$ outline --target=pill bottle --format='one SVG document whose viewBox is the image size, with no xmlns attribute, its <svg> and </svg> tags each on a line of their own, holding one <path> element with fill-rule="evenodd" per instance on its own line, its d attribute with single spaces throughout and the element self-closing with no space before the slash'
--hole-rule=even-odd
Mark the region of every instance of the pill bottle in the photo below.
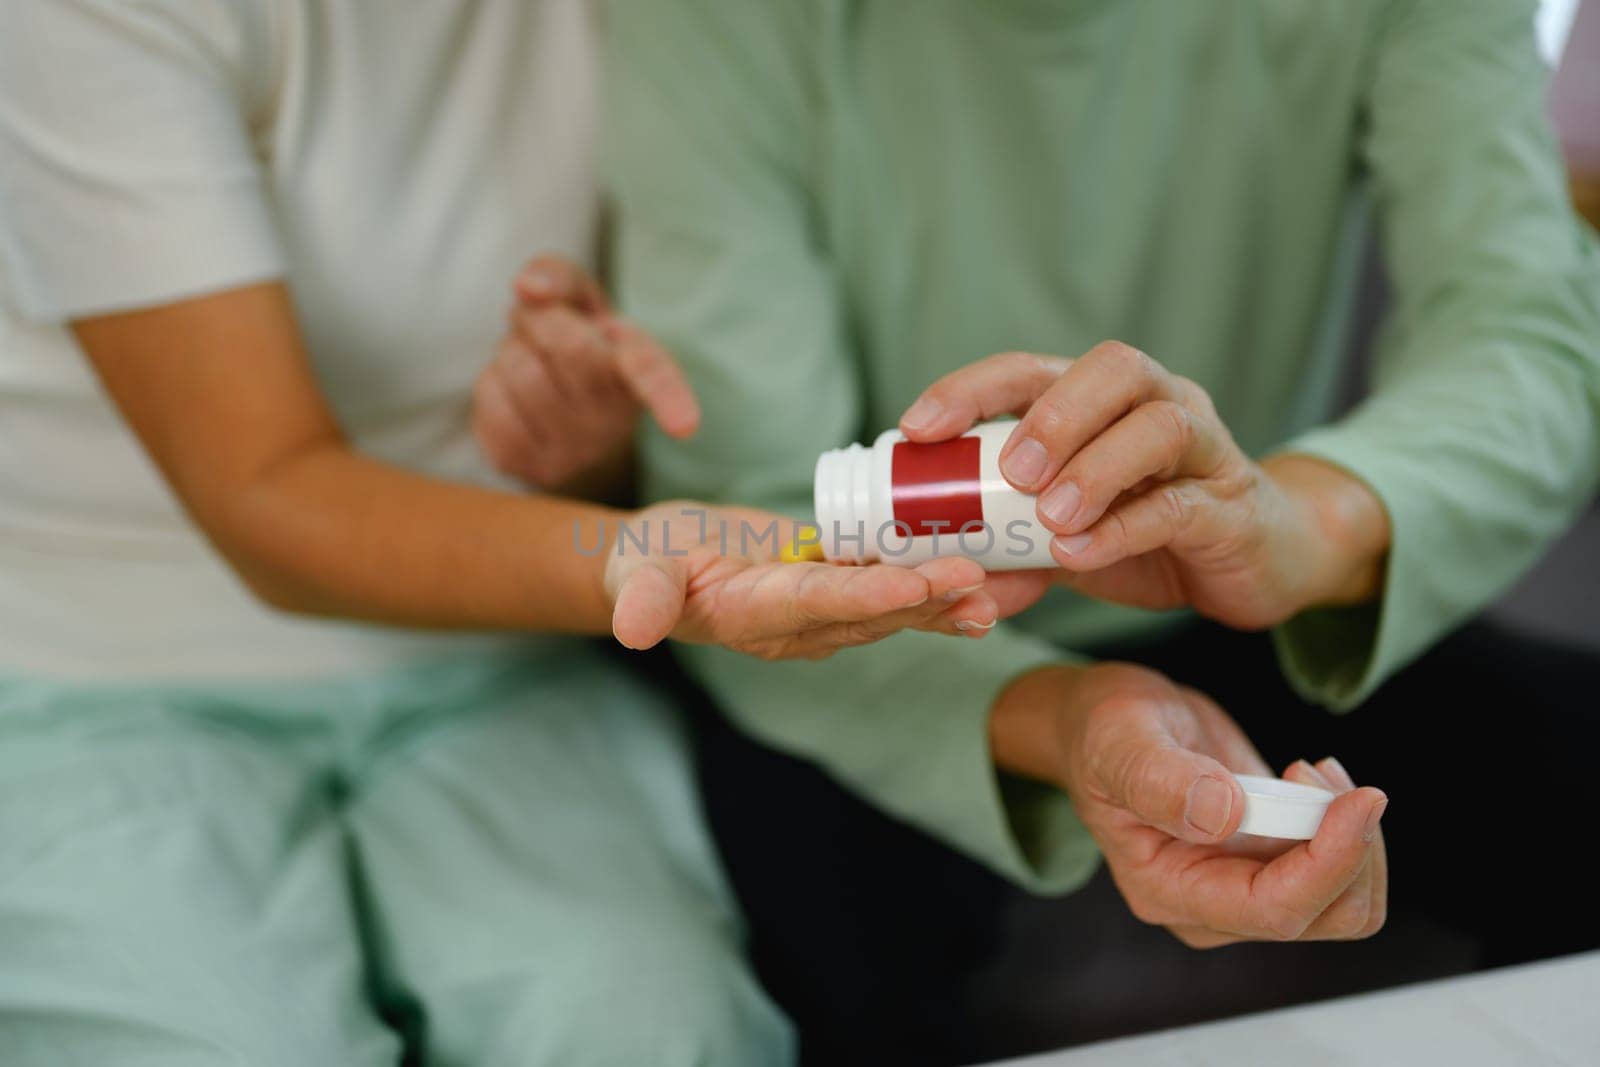
<svg viewBox="0 0 1600 1067">
<path fill-rule="evenodd" d="M 1049 551 L 1051 533 L 1036 520 L 1036 497 L 1014 489 L 999 472 L 998 455 L 1016 424 L 1015 420 L 981 424 L 959 437 L 936 443 L 912 443 L 896 429 L 881 434 L 870 448 L 857 444 L 823 453 L 815 467 L 814 502 L 822 555 L 833 562 L 876 562 L 913 566 L 940 556 L 963 556 L 976 560 L 988 570 L 1011 570 L 1057 566 Z"/>
</svg>

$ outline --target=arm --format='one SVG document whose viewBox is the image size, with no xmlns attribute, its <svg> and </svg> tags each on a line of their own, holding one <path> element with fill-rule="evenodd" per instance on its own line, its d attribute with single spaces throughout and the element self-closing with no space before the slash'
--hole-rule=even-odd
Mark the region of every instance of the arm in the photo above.
<svg viewBox="0 0 1600 1067">
<path fill-rule="evenodd" d="M 111 395 L 194 519 L 249 586 L 267 602 L 283 610 L 416 626 L 529 629 L 598 634 L 612 628 L 625 643 L 642 648 L 671 635 L 685 640 L 718 642 L 766 657 L 823 655 L 839 646 L 875 639 L 908 624 L 954 630 L 943 594 L 975 578 L 975 566 L 896 573 L 890 568 L 868 568 L 854 574 L 815 564 L 781 565 L 757 555 L 721 551 L 715 525 L 719 518 L 763 520 L 752 512 L 710 516 L 706 533 L 698 512 L 671 505 L 637 516 L 575 501 L 500 493 L 433 480 L 363 457 L 348 446 L 314 382 L 284 286 L 266 283 L 146 310 L 80 319 L 73 328 Z M 658 539 L 634 544 L 618 534 L 621 521 L 655 526 Z M 671 525 L 678 553 L 659 537 Z"/>
<path fill-rule="evenodd" d="M 1303 613 L 1276 632 L 1280 656 L 1292 680 L 1308 696 L 1341 708 L 1355 705 L 1402 664 L 1501 594 L 1590 501 L 1600 480 L 1600 261 L 1594 237 L 1571 211 L 1558 150 L 1545 113 L 1546 71 L 1535 50 L 1531 3 L 1425 1 L 1394 4 L 1378 40 L 1362 155 L 1372 175 L 1395 304 L 1377 363 L 1374 394 L 1344 421 L 1291 442 L 1284 452 L 1312 457 L 1358 476 L 1382 502 L 1393 532 L 1378 602 Z"/>
<path fill-rule="evenodd" d="M 112 396 L 192 516 L 251 588 L 271 605 L 287 611 L 355 617 L 406 625 L 601 631 L 611 611 L 602 581 L 603 556 L 572 568 L 574 523 L 590 538 L 598 522 L 615 523 L 622 513 L 575 502 L 539 498 L 521 499 L 426 479 L 360 456 L 349 449 L 312 377 L 284 287 L 268 283 L 151 309 L 77 320 L 73 330 Z"/>
<path fill-rule="evenodd" d="M 1051 548 L 1070 585 L 1091 595 L 1152 608 L 1186 606 L 1240 628 L 1272 627 L 1289 677 L 1309 697 L 1344 708 L 1358 702 L 1388 674 L 1503 590 L 1589 499 L 1600 471 L 1600 261 L 1566 203 L 1558 160 L 1542 114 L 1542 77 L 1526 9 L 1510 4 L 1424 3 L 1396 4 L 1380 36 L 1366 152 L 1377 185 L 1399 305 L 1373 397 L 1342 424 L 1306 435 L 1258 464 L 1238 449 L 1203 389 L 1128 346 L 1110 341 L 1073 360 L 1008 352 L 950 374 L 907 411 L 901 425 L 912 439 L 937 440 L 1001 413 L 1023 416 L 1002 453 L 1002 470 L 1016 487 L 1039 494 L 1039 519 L 1057 535 Z"/>
<path fill-rule="evenodd" d="M 971 569 L 895 575 L 776 564 L 768 551 L 722 553 L 715 539 L 718 518 L 766 521 L 748 512 L 705 517 L 712 539 L 699 535 L 699 517 L 668 506 L 635 516 L 570 502 L 491 493 L 427 479 L 358 455 L 343 438 L 312 376 L 282 277 L 285 262 L 251 130 L 271 100 L 274 36 L 261 5 L 174 0 L 154 5 L 105 4 L 89 0 L 20 0 L 0 6 L 0 264 L 8 300 L 33 322 L 69 322 L 102 380 L 200 528 L 262 598 L 289 611 L 340 615 L 405 625 L 531 628 L 603 633 L 608 623 L 627 644 L 647 645 L 667 635 L 726 643 L 763 656 L 817 655 L 912 624 L 953 630 L 941 592 L 976 580 Z M 616 339 L 617 363 L 628 367 L 651 350 L 629 335 Z M 647 547 L 618 538 L 618 518 L 655 530 Z M 680 388 L 675 411 L 658 411 L 677 430 L 691 429 Z M 597 550 L 580 554 L 572 539 L 577 522 Z M 631 430 L 633 408 L 624 406 L 620 436 Z M 671 550 L 660 539 L 668 528 L 677 532 Z"/>
<path fill-rule="evenodd" d="M 1358 788 L 1336 759 L 1294 762 L 1283 777 L 1337 794 L 1312 840 L 1301 843 L 1234 837 L 1244 815 L 1244 794 L 1230 772 L 1271 775 L 1259 754 L 1229 717 L 1206 697 L 1135 665 L 1104 663 L 1035 670 L 1008 687 L 996 705 L 990 727 L 996 758 L 1065 790 L 1099 847 L 1120 892 L 1137 919 L 1162 926 L 1192 948 L 1210 948 L 1245 940 L 1337 940 L 1369 937 L 1383 927 L 1387 904 L 1387 860 L 1380 824 L 1388 799 L 1376 788 Z"/>
</svg>

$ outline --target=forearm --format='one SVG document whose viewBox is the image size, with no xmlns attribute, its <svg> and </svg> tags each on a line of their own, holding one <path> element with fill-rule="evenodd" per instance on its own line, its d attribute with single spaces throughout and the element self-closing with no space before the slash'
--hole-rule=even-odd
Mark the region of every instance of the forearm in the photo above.
<svg viewBox="0 0 1600 1067">
<path fill-rule="evenodd" d="M 606 553 L 622 514 L 609 508 L 556 498 L 508 494 L 434 480 L 363 457 L 338 440 L 299 451 L 247 483 L 202 504 L 196 517 L 243 579 L 267 602 L 290 612 L 358 618 L 398 625 L 449 628 L 524 629 L 603 634 L 609 629 L 611 609 L 602 582 Z"/>
<path fill-rule="evenodd" d="M 285 287 L 268 282 L 163 306 L 75 321 L 74 331 L 105 386 L 191 516 L 248 585 L 269 603 L 288 611 L 349 617 L 410 626 L 537 629 L 600 633 L 607 631 L 611 610 L 603 588 L 605 553 L 595 549 L 601 521 L 614 538 L 618 513 L 599 506 L 495 492 L 430 479 L 363 457 L 350 445 L 317 387 Z M 574 526 L 581 524 L 588 556 L 575 548 Z"/>
<path fill-rule="evenodd" d="M 1354 707 L 1403 664 L 1503 593 L 1591 497 L 1600 474 L 1600 347 L 1600 259 L 1593 237 L 1573 218 L 1546 112 L 1547 71 L 1536 52 L 1526 12 L 1515 6 L 1422 0 L 1395 8 L 1377 44 L 1357 150 L 1374 192 L 1393 304 L 1384 344 L 1375 351 L 1372 394 L 1337 423 L 1299 435 L 1284 450 L 1317 457 L 1359 476 L 1382 501 L 1391 528 L 1380 596 L 1369 605 L 1301 613 L 1274 634 L 1284 672 L 1302 696 L 1341 709 Z"/>
</svg>

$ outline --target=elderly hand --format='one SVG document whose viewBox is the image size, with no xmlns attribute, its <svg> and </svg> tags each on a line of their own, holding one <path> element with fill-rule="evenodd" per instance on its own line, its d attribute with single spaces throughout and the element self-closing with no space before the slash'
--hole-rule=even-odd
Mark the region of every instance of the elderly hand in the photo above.
<svg viewBox="0 0 1600 1067">
<path fill-rule="evenodd" d="M 1310 606 L 1359 602 L 1377 594 L 1389 540 L 1388 517 L 1370 488 L 1343 470 L 1307 456 L 1283 455 L 1258 465 L 1239 449 L 1204 389 L 1127 345 L 1107 341 L 1076 360 L 1007 352 L 963 368 L 934 383 L 905 413 L 900 426 L 910 440 L 935 441 L 960 434 L 976 422 L 1012 412 L 1022 418 L 1001 453 L 1001 472 L 1015 488 L 1038 495 L 1038 519 L 1053 532 L 1052 555 L 1071 576 L 1067 583 L 1088 595 L 1154 609 L 1186 606 L 1235 628 L 1274 626 Z"/>
<path fill-rule="evenodd" d="M 481 448 L 496 468 L 540 488 L 583 492 L 586 483 L 602 478 L 628 454 L 640 410 L 648 410 L 666 433 L 685 438 L 698 427 L 700 407 L 675 361 L 647 334 L 613 314 L 598 284 L 580 268 L 558 257 L 541 257 L 530 262 L 516 278 L 507 329 L 492 360 L 481 373 L 474 392 L 473 424 Z"/>
<path fill-rule="evenodd" d="M 641 510 L 610 537 L 604 583 L 614 605 L 613 630 L 620 643 L 632 648 L 647 648 L 668 637 L 691 643 L 715 643 L 764 659 L 823 658 L 842 648 L 870 643 L 907 628 L 980 638 L 994 625 L 1006 596 L 986 590 L 984 569 L 971 560 L 952 558 L 931 561 L 914 569 L 886 566 L 837 566 L 814 562 L 777 562 L 780 549 L 798 540 L 797 522 L 752 509 L 718 508 L 687 502 L 667 502 Z"/>
<path fill-rule="evenodd" d="M 1293 764 L 1283 777 L 1337 793 L 1314 839 L 1300 843 L 1234 836 L 1243 815 L 1244 795 L 1230 773 L 1271 774 L 1234 721 L 1204 695 L 1177 686 L 1155 672 L 1120 663 L 1094 666 L 1045 668 L 1024 676 L 1007 688 L 992 710 L 990 734 L 997 761 L 1015 771 L 1054 781 L 1070 794 L 1077 814 L 1099 845 L 1115 883 L 1138 919 L 1165 927 L 1192 947 L 1206 948 L 1242 940 L 1311 940 L 1363 938 L 1375 933 L 1386 919 L 1387 863 L 1379 823 L 1388 799 L 1377 788 L 1357 788 L 1334 758 Z"/>
</svg>

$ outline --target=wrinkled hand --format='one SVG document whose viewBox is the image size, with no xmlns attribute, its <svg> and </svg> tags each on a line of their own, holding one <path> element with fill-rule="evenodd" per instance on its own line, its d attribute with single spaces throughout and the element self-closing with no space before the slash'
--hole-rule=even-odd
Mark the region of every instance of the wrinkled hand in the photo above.
<svg viewBox="0 0 1600 1067">
<path fill-rule="evenodd" d="M 763 659 L 823 658 L 842 648 L 870 643 L 907 628 L 981 637 L 995 624 L 1000 605 L 984 588 L 985 576 L 979 564 L 959 558 L 936 559 L 916 568 L 776 562 L 778 549 L 794 540 L 798 523 L 752 509 L 713 508 L 686 502 L 668 502 L 645 509 L 628 521 L 628 534 L 612 530 L 605 576 L 606 591 L 613 601 L 613 632 L 628 648 L 648 648 L 668 637 L 691 643 L 719 644 Z"/>
<path fill-rule="evenodd" d="M 1357 788 L 1334 758 L 1293 764 L 1284 777 L 1338 793 L 1312 841 L 1290 842 L 1235 835 L 1243 815 L 1244 794 L 1230 773 L 1271 774 L 1240 728 L 1212 701 L 1149 670 L 1119 663 L 1083 668 L 1046 668 L 1023 677 L 1006 690 L 994 708 L 990 731 L 997 759 L 1061 784 L 1071 796 L 1077 814 L 1098 843 L 1115 882 L 1133 913 L 1144 922 L 1162 925 L 1190 946 L 1204 948 L 1242 940 L 1314 940 L 1366 938 L 1383 926 L 1387 906 L 1387 863 L 1379 822 L 1388 800 L 1377 788 Z"/>
<path fill-rule="evenodd" d="M 649 335 L 614 314 L 598 284 L 584 270 L 558 257 L 541 257 L 530 262 L 516 278 L 507 329 L 492 360 L 481 373 L 474 390 L 473 426 L 481 448 L 497 469 L 543 489 L 570 489 L 596 471 L 618 467 L 629 450 L 640 410 L 648 410 L 665 432 L 676 437 L 688 437 L 699 426 L 699 406 L 678 365 Z"/>
<path fill-rule="evenodd" d="M 1278 456 L 1263 465 L 1252 461 L 1236 444 L 1205 390 L 1127 345 L 1107 341 L 1076 360 L 1006 352 L 963 368 L 934 383 L 905 413 L 900 427 L 911 440 L 935 441 L 959 434 L 978 421 L 1010 413 L 1022 418 L 1001 452 L 1001 472 L 1014 487 L 1038 495 L 1038 520 L 1054 533 L 1052 555 L 1070 576 L 1065 581 L 1088 595 L 1154 609 L 1188 606 L 1230 626 L 1253 629 L 1274 625 L 1315 604 L 1363 601 L 1376 593 L 1390 533 L 1382 505 L 1364 484 L 1337 467 L 1303 456 Z"/>
</svg>

